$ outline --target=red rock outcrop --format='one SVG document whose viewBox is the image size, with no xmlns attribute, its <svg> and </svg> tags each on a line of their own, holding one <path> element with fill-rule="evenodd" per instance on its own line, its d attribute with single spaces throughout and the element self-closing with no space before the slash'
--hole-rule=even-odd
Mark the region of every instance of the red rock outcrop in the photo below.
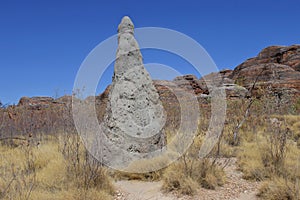
<svg viewBox="0 0 300 200">
<path fill-rule="evenodd" d="M 300 91 L 300 45 L 293 45 L 288 47 L 278 46 L 274 46 L 268 47 L 262 50 L 258 55 L 258 56 L 247 60 L 235 68 L 229 78 L 233 79 L 236 83 L 247 88 L 251 87 L 257 78 L 257 85 L 261 88 L 268 88 L 274 90 L 279 90 L 291 93 L 292 94 L 298 95 Z"/>
</svg>

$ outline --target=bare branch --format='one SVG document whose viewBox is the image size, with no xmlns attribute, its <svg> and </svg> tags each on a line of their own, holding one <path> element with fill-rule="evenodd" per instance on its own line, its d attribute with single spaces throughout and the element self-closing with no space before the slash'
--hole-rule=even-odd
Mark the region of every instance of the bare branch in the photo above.
<svg viewBox="0 0 300 200">
<path fill-rule="evenodd" d="M 249 96 L 250 93 L 250 100 L 245 111 L 245 113 L 242 120 L 237 124 L 233 130 L 234 144 L 235 146 L 238 142 L 238 138 L 239 130 L 242 126 L 248 117 L 250 112 L 250 109 L 256 98 L 254 97 L 253 92 L 254 89 L 259 78 L 266 69 L 267 68 L 263 68 L 261 72 L 257 75 L 255 80 L 252 86 L 248 92 L 245 97 Z"/>
</svg>

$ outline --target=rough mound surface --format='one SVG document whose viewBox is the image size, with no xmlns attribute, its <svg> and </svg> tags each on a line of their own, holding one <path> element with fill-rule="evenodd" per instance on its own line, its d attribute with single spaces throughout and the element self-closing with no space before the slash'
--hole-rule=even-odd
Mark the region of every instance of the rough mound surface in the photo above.
<svg viewBox="0 0 300 200">
<path fill-rule="evenodd" d="M 134 27 L 132 22 L 129 17 L 124 17 L 118 28 L 118 43 L 117 56 L 114 68 L 114 72 L 113 81 L 109 90 L 106 111 L 102 124 L 101 124 L 103 132 L 110 143 L 103 146 L 107 146 L 103 150 L 104 163 L 119 162 L 122 166 L 136 153 L 147 153 L 162 149 L 164 143 L 165 137 L 162 129 L 165 124 L 165 113 L 157 91 L 148 73 L 144 67 L 141 53 L 137 42 L 134 37 Z M 130 157 L 124 157 L 124 153 Z M 119 153 L 123 150 L 126 152 Z M 105 155 L 113 155 L 113 157 Z"/>
</svg>

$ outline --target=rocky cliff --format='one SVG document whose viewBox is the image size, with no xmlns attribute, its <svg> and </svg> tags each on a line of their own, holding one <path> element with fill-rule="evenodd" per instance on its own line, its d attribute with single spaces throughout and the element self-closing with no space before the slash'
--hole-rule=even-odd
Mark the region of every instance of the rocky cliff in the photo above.
<svg viewBox="0 0 300 200">
<path fill-rule="evenodd" d="M 247 60 L 235 68 L 229 78 L 233 79 L 236 83 L 243 86 L 247 88 L 251 87 L 251 86 L 257 78 L 257 85 L 263 88 L 267 88 L 274 90 L 278 90 L 291 93 L 295 95 L 299 95 L 300 89 L 300 45 L 293 45 L 288 47 L 278 46 L 274 46 L 268 47 L 264 49 L 255 57 Z"/>
</svg>

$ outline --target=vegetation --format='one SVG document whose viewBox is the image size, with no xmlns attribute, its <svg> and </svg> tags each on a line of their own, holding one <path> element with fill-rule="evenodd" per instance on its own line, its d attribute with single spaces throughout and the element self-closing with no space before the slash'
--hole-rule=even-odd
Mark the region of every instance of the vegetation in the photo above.
<svg viewBox="0 0 300 200">
<path fill-rule="evenodd" d="M 258 98 L 238 99 L 228 101 L 227 120 L 222 134 L 218 143 L 210 154 L 203 161 L 195 156 L 195 151 L 198 151 L 202 143 L 203 133 L 207 129 L 207 124 L 203 123 L 199 125 L 199 132 L 188 152 L 177 162 L 166 169 L 163 176 L 164 183 L 163 188 L 166 191 L 175 191 L 181 194 L 185 194 L 194 195 L 199 186 L 213 190 L 224 183 L 225 176 L 221 166 L 217 166 L 214 161 L 220 158 L 225 158 L 238 157 L 238 167 L 243 173 L 244 178 L 250 181 L 258 181 L 262 183 L 259 189 L 258 197 L 262 199 L 269 200 L 287 199 L 296 200 L 300 198 L 299 180 L 300 176 L 300 123 L 299 108 L 295 109 L 299 99 L 295 104 L 290 100 L 284 102 L 272 93 L 268 94 L 257 94 Z M 201 122 L 207 122 L 207 118 L 201 120 Z"/>
<path fill-rule="evenodd" d="M 198 154 L 208 127 L 210 116 L 210 108 L 206 102 L 200 102 L 202 114 L 197 134 L 192 144 L 182 157 L 166 168 L 148 173 L 127 173 L 108 170 L 90 156 L 82 144 L 79 137 L 74 132 L 69 105 L 59 108 L 49 108 L 38 110 L 35 115 L 29 114 L 22 108 L 11 106 L 0 109 L 0 199 L 112 199 L 114 189 L 111 179 L 121 179 L 150 181 L 163 180 L 163 191 L 175 193 L 179 195 L 195 195 L 199 187 L 210 189 L 216 189 L 223 186 L 226 180 L 226 175 L 219 160 L 235 157 L 238 159 L 238 167 L 243 173 L 243 177 L 248 180 L 261 182 L 258 197 L 265 200 L 290 199 L 300 199 L 299 185 L 300 173 L 300 108 L 299 99 L 292 101 L 285 101 L 272 94 L 265 94 L 258 89 L 256 98 L 232 99 L 228 101 L 227 118 L 222 134 L 213 150 L 204 158 L 200 159 Z M 171 141 L 178 127 L 179 115 L 178 110 L 168 105 L 168 112 L 173 114 L 169 118 L 167 126 L 167 141 Z M 142 171 L 150 167 L 154 168 L 167 161 L 165 157 L 161 157 L 154 160 L 148 160 L 132 163 L 131 167 L 137 168 Z M 27 126 L 36 120 L 39 127 Z M 43 119 L 46 123 L 39 123 Z M 63 115 L 63 121 L 59 120 Z M 28 133 L 26 135 L 18 133 Z"/>
<path fill-rule="evenodd" d="M 114 190 L 106 169 L 99 165 L 98 163 L 88 156 L 77 137 L 73 136 L 67 139 L 48 138 L 39 145 L 26 141 L 20 144 L 17 140 L 14 146 L 3 144 L 0 147 L 0 199 L 59 199 L 100 199 L 107 200 L 112 198 Z"/>
<path fill-rule="evenodd" d="M 194 195 L 199 187 L 203 187 L 209 189 L 214 189 L 219 186 L 223 185 L 225 181 L 225 175 L 221 167 L 218 166 L 209 161 L 209 159 L 199 160 L 191 161 L 187 164 L 182 160 L 172 164 L 165 171 L 163 177 L 163 190 L 168 192 L 172 191 L 176 191 L 180 194 L 187 195 Z"/>
<path fill-rule="evenodd" d="M 241 142 L 237 149 L 237 154 L 240 169 L 244 174 L 245 179 L 260 181 L 262 182 L 259 192 L 258 197 L 268 200 L 283 199 L 299 199 L 300 195 L 299 190 L 299 186 L 300 170 L 299 166 L 300 162 L 299 135 L 299 120 L 300 122 L 299 110 L 291 110 L 292 104 L 284 104 L 273 96 L 266 96 L 255 102 L 252 109 L 252 113 L 242 129 L 241 138 Z"/>
<path fill-rule="evenodd" d="M 201 187 L 209 189 L 215 189 L 225 183 L 225 174 L 221 165 L 216 162 L 218 156 L 211 154 L 204 158 L 199 159 L 199 151 L 203 141 L 206 131 L 208 120 L 204 118 L 199 122 L 198 134 L 197 134 L 188 150 L 184 153 L 180 159 L 173 163 L 163 171 L 162 179 L 163 181 L 163 190 L 167 192 L 173 191 L 179 195 L 192 195 L 196 194 L 198 188 Z M 173 136 L 171 130 L 168 133 L 168 140 L 172 140 Z M 180 149 L 175 150 L 180 152 Z M 173 147 L 176 148 L 181 148 L 179 147 Z"/>
<path fill-rule="evenodd" d="M 276 121 L 277 125 L 271 122 L 270 126 L 266 125 L 265 131 L 260 130 L 256 139 L 251 142 L 244 141 L 241 145 L 238 154 L 240 169 L 243 171 L 245 179 L 249 179 L 263 181 L 263 183 L 260 189 L 258 196 L 264 199 L 270 200 L 281 199 L 299 199 L 299 187 L 298 183 L 300 176 L 299 160 L 300 150 L 295 140 L 295 136 L 292 130 L 284 125 L 280 124 L 284 121 Z M 292 116 L 290 115 L 281 117 L 290 127 L 294 127 L 300 119 L 300 116 Z M 279 117 L 272 119 L 281 119 Z"/>
</svg>

